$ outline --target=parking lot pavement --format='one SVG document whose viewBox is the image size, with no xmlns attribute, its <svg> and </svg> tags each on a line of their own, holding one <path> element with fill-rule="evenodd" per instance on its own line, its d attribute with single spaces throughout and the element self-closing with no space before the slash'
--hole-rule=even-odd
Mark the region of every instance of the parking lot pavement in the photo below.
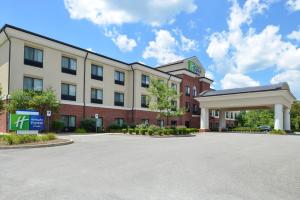
<svg viewBox="0 0 300 200">
<path fill-rule="evenodd" d="M 0 199 L 7 200 L 21 199 L 26 200 L 35 200 L 48 199 L 59 200 L 63 199 L 78 200 L 86 199 L 117 200 L 166 200 L 171 199 L 190 200 L 209 199 L 213 200 L 226 199 L 233 200 L 246 199 L 281 200 L 300 199 L 300 136 L 255 135 L 247 134 L 229 134 L 210 133 L 206 134 L 200 134 L 196 137 L 182 138 L 153 138 L 141 136 L 106 135 L 68 136 L 62 136 L 74 139 L 75 143 L 71 145 L 47 148 L 34 149 L 0 150 Z"/>
</svg>

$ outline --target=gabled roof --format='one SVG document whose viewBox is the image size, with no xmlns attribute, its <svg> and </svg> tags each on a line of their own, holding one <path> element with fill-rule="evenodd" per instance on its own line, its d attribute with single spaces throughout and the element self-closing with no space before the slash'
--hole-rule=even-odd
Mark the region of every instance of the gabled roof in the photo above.
<svg viewBox="0 0 300 200">
<path fill-rule="evenodd" d="M 281 83 L 270 85 L 261 86 L 251 87 L 238 88 L 221 90 L 211 90 L 205 91 L 199 94 L 199 97 L 204 97 L 217 96 L 234 94 L 247 93 L 260 92 L 271 91 L 282 90 L 286 90 L 290 91 L 288 84 L 286 82 L 282 82 L 284 83 Z"/>
</svg>

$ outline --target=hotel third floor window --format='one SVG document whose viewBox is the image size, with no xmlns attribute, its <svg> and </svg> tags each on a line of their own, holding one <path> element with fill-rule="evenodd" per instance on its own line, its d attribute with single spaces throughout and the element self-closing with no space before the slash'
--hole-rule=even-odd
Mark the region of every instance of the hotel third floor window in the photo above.
<svg viewBox="0 0 300 200">
<path fill-rule="evenodd" d="M 219 111 L 216 110 L 215 112 L 215 116 L 218 117 L 219 115 Z"/>
<path fill-rule="evenodd" d="M 227 111 L 225 115 L 226 115 L 226 118 L 229 118 L 229 113 Z"/>
<path fill-rule="evenodd" d="M 190 112 L 190 102 L 186 102 L 185 105 L 186 112 Z"/>
<path fill-rule="evenodd" d="M 142 74 L 141 79 L 141 87 L 143 87 L 148 88 L 150 84 L 150 77 L 146 75 Z"/>
<path fill-rule="evenodd" d="M 196 97 L 197 95 L 197 89 L 194 85 L 193 90 L 193 97 Z"/>
<path fill-rule="evenodd" d="M 124 93 L 116 92 L 115 91 L 114 98 L 114 105 L 117 106 L 124 106 Z"/>
<path fill-rule="evenodd" d="M 24 64 L 27 65 L 43 68 L 43 51 L 39 49 L 34 48 L 26 46 L 24 48 Z"/>
<path fill-rule="evenodd" d="M 149 108 L 149 96 L 145 95 L 141 95 L 141 107 L 145 108 Z"/>
<path fill-rule="evenodd" d="M 177 101 L 172 100 L 171 103 L 171 109 L 172 111 L 176 111 L 177 109 Z"/>
<path fill-rule="evenodd" d="M 67 73 L 69 74 L 76 75 L 77 64 L 77 60 L 75 59 L 63 56 L 62 57 L 61 61 L 62 71 L 63 73 Z"/>
<path fill-rule="evenodd" d="M 119 126 L 123 126 L 124 124 L 124 119 L 122 118 L 115 118 L 115 123 Z"/>
<path fill-rule="evenodd" d="M 68 115 L 64 115 L 60 117 L 62 118 L 61 119 L 64 123 L 65 128 L 64 126 L 64 128 L 68 130 L 66 131 L 71 131 L 75 129 L 76 125 L 76 116 Z"/>
<path fill-rule="evenodd" d="M 233 112 L 230 112 L 230 118 L 233 119 L 234 119 Z"/>
<path fill-rule="evenodd" d="M 124 85 L 125 77 L 125 73 L 123 72 L 117 71 L 116 70 L 114 75 L 115 77 L 115 84 L 122 85 Z"/>
<path fill-rule="evenodd" d="M 185 90 L 185 94 L 186 96 L 190 96 L 190 87 L 188 86 L 186 86 Z"/>
<path fill-rule="evenodd" d="M 96 89 L 92 88 L 91 91 L 91 103 L 93 103 L 102 104 L 103 102 L 103 90 L 101 89 Z"/>
<path fill-rule="evenodd" d="M 61 99 L 64 100 L 76 101 L 76 86 L 74 85 L 63 83 L 61 85 Z"/>
<path fill-rule="evenodd" d="M 193 112 L 192 110 L 193 114 L 199 114 L 199 108 L 197 104 L 193 104 Z"/>
<path fill-rule="evenodd" d="M 41 91 L 43 90 L 43 81 L 42 79 L 38 79 L 29 77 L 24 77 L 23 82 L 23 89 L 26 90 Z"/>
<path fill-rule="evenodd" d="M 93 79 L 102 81 L 103 79 L 103 67 L 101 66 L 96 65 L 92 64 L 91 67 L 91 78 Z"/>
</svg>

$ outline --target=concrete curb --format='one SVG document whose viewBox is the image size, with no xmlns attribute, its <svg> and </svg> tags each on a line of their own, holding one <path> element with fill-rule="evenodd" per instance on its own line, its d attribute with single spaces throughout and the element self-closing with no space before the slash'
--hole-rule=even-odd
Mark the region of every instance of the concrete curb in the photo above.
<svg viewBox="0 0 300 200">
<path fill-rule="evenodd" d="M 61 139 L 65 141 L 63 141 L 55 143 L 43 144 L 36 144 L 28 145 L 24 144 L 18 145 L 14 145 L 0 146 L 0 150 L 7 149 L 22 149 L 35 148 L 52 147 L 57 146 L 61 146 L 71 144 L 75 142 L 71 139 Z"/>
</svg>

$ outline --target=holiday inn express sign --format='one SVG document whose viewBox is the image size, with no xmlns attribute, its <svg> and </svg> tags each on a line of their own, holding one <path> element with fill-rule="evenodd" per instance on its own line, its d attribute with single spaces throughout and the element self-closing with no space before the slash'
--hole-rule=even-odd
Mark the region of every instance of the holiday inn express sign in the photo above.
<svg viewBox="0 0 300 200">
<path fill-rule="evenodd" d="M 16 131 L 33 130 L 44 130 L 44 117 L 39 115 L 38 114 L 37 112 L 27 111 L 20 111 L 18 115 L 18 110 L 16 114 L 10 114 L 10 130 Z"/>
<path fill-rule="evenodd" d="M 198 75 L 201 75 L 203 72 L 201 67 L 197 65 L 194 61 L 190 60 L 188 60 L 188 70 Z"/>
</svg>

